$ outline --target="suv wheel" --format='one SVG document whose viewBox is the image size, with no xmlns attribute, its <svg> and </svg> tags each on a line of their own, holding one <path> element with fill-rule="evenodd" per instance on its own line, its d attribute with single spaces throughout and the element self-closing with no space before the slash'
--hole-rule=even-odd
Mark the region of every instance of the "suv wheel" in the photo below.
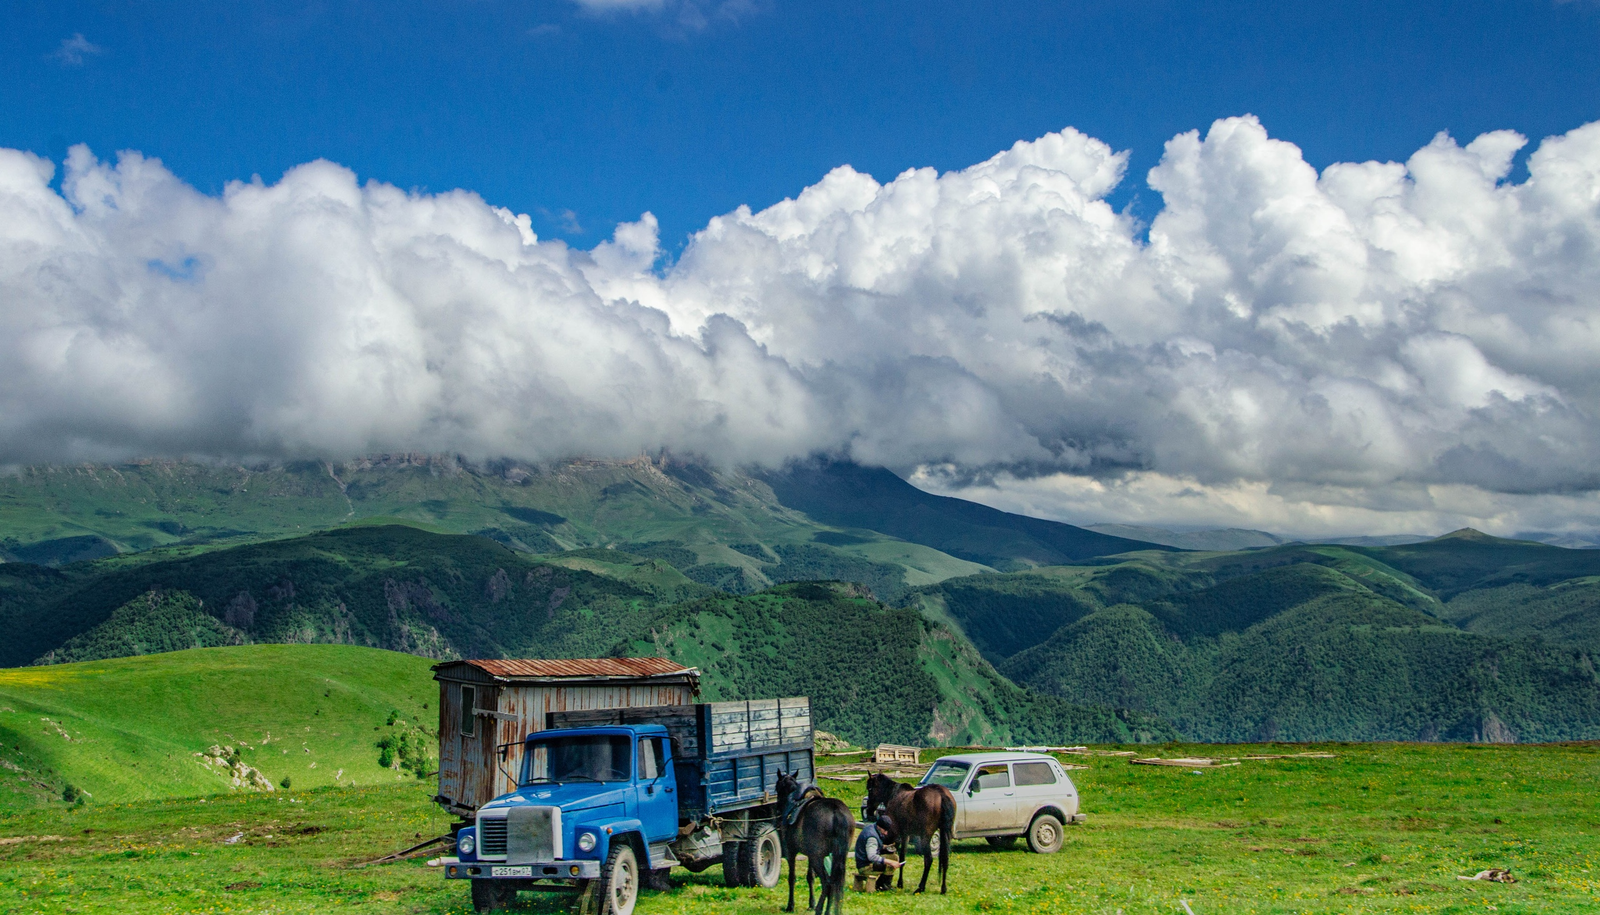
<svg viewBox="0 0 1600 915">
<path fill-rule="evenodd" d="M 601 906 L 599 915 L 632 915 L 640 887 L 640 876 L 637 857 L 632 847 L 624 840 L 612 845 L 596 885 L 596 897 Z"/>
<path fill-rule="evenodd" d="M 1061 848 L 1064 839 L 1063 824 L 1055 815 L 1041 812 L 1033 821 L 1027 833 L 1028 846 L 1031 851 L 1042 854 L 1056 853 Z"/>
<path fill-rule="evenodd" d="M 738 869 L 742 878 L 741 885 L 770 889 L 777 886 L 781 878 L 783 854 L 780 834 L 771 823 L 763 823 L 755 828 L 752 838 L 740 844 Z"/>
</svg>

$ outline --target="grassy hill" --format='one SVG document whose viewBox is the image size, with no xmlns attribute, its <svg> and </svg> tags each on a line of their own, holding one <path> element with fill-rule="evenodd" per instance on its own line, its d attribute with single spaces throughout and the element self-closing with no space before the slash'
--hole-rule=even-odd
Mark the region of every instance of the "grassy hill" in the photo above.
<svg viewBox="0 0 1600 915">
<path fill-rule="evenodd" d="M 1131 708 L 1163 716 L 1190 738 L 1209 740 L 1298 739 L 1550 740 L 1600 738 L 1600 684 L 1593 664 L 1600 647 L 1600 555 L 1462 532 L 1422 544 L 1382 548 L 1292 545 L 1237 553 L 1136 553 L 1094 566 L 1044 568 L 1014 574 L 953 578 L 915 591 L 915 601 L 926 617 L 949 622 L 964 631 L 986 658 L 1014 682 L 1081 704 Z"/>
<path fill-rule="evenodd" d="M 0 670 L 0 809 L 60 800 L 67 785 L 88 792 L 98 804 L 231 791 L 235 770 L 228 758 L 208 764 L 200 755 L 214 746 L 234 748 L 238 761 L 259 771 L 275 789 L 287 778 L 294 789 L 334 785 L 376 785 L 414 778 L 410 773 L 380 766 L 376 740 L 402 733 L 432 734 L 437 728 L 436 690 L 426 658 L 395 652 L 336 645 L 259 645 L 195 650 L 75 664 Z M 436 736 L 423 742 L 436 759 Z"/>
</svg>

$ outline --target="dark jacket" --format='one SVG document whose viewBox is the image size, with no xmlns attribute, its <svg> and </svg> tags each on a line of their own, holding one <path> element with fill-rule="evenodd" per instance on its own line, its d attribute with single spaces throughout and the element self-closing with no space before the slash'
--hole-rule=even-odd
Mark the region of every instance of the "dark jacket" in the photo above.
<svg viewBox="0 0 1600 915">
<path fill-rule="evenodd" d="M 857 839 L 855 847 L 855 861 L 858 868 L 865 868 L 869 866 L 883 867 L 885 863 L 882 853 L 884 847 L 891 844 L 883 841 L 876 825 L 868 823 L 861 831 Z"/>
</svg>

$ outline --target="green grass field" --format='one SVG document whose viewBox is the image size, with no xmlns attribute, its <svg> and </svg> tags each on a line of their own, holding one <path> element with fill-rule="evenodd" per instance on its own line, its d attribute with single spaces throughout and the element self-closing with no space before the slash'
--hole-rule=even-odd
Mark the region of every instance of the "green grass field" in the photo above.
<svg viewBox="0 0 1600 915">
<path fill-rule="evenodd" d="M 288 777 L 295 788 L 393 783 L 403 774 L 379 766 L 376 741 L 404 729 L 437 730 L 436 689 L 429 671 L 430 659 L 394 652 L 338 645 L 262 645 L 245 648 L 203 649 L 68 665 L 0 669 L 0 811 L 58 799 L 66 783 L 91 793 L 96 804 L 211 793 L 228 789 L 232 778 L 195 755 L 213 746 L 233 746 L 244 764 L 256 768 L 275 786 Z"/>
<path fill-rule="evenodd" d="M 1228 768 L 1197 770 L 1129 765 L 1123 756 L 1066 757 L 1091 768 L 1074 772 L 1090 822 L 1069 829 L 1067 846 L 1054 857 L 990 849 L 980 841 L 960 842 L 952 856 L 948 897 L 847 893 L 845 909 L 854 913 L 1182 913 L 1185 901 L 1194 913 L 1600 913 L 1600 807 L 1592 787 L 1600 780 L 1600 748 L 1587 745 L 1543 746 L 1401 745 L 1322 745 L 1335 758 L 1250 761 Z M 23 913 L 352 912 L 461 913 L 469 911 L 466 889 L 417 859 L 377 867 L 362 864 L 447 828 L 429 800 L 431 785 L 410 781 L 384 786 L 314 790 L 23 809 L 0 816 L 0 911 Z M 642 914 L 779 911 L 783 890 L 724 890 L 715 868 L 697 876 L 679 873 L 672 893 L 646 893 L 637 909 Z M 1308 748 L 1167 746 L 1161 756 L 1298 752 Z M 1491 867 L 1509 868 L 1520 881 L 1512 886 L 1455 879 Z M 560 912 L 562 899 L 522 894 L 520 911 Z M 862 783 L 827 782 L 828 789 L 855 802 Z"/>
</svg>

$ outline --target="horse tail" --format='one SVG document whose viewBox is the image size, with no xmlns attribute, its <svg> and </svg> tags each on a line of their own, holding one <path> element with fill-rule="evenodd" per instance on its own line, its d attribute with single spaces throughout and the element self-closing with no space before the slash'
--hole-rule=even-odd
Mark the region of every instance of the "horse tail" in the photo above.
<svg viewBox="0 0 1600 915">
<path fill-rule="evenodd" d="M 840 828 L 835 830 L 832 852 L 833 876 L 834 880 L 831 887 L 833 894 L 833 912 L 837 915 L 842 915 L 843 900 L 846 876 L 851 850 L 851 842 L 854 830 L 854 817 L 846 807 L 840 822 Z"/>
<path fill-rule="evenodd" d="M 953 829 L 956 813 L 956 804 L 953 795 L 947 790 L 941 798 L 941 806 L 939 828 L 943 848 L 948 848 L 952 839 Z"/>
<path fill-rule="evenodd" d="M 940 842 L 939 858 L 940 888 L 941 895 L 946 892 L 946 877 L 950 850 L 953 843 L 953 828 L 956 810 L 956 805 L 953 794 L 946 791 L 942 799 L 939 824 Z"/>
</svg>

